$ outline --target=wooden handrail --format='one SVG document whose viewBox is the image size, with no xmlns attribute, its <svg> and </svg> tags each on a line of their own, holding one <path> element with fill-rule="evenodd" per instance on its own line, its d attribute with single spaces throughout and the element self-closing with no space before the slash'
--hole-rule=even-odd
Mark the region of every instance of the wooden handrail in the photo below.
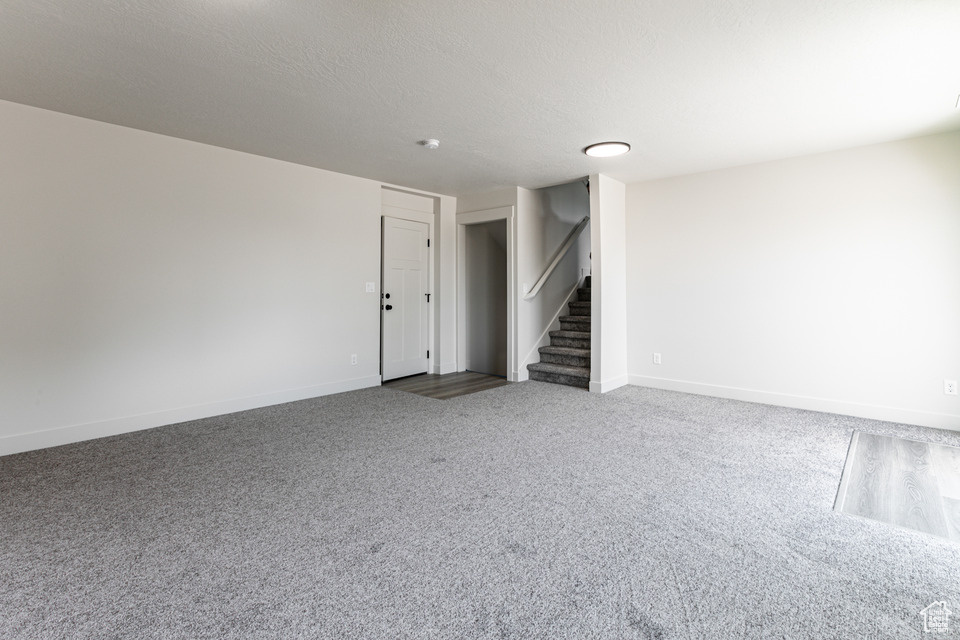
<svg viewBox="0 0 960 640">
<path fill-rule="evenodd" d="M 557 251 L 543 273 L 529 292 L 524 295 L 524 300 L 530 300 L 536 296 L 562 259 L 576 241 L 583 230 L 589 222 L 589 216 L 585 216 L 577 224 L 568 235 L 564 242 Z"/>
</svg>

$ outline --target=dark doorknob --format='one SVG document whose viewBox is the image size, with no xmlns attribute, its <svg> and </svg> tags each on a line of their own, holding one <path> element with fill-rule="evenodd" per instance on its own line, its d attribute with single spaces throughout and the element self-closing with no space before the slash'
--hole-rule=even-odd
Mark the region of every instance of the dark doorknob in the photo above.
<svg viewBox="0 0 960 640">
<path fill-rule="evenodd" d="M 388 293 L 386 293 L 385 296 L 386 299 L 389 299 L 390 298 L 390 294 Z"/>
<path fill-rule="evenodd" d="M 389 304 L 388 303 L 385 307 L 385 310 L 390 311 L 388 310 L 392 310 L 393 306 Z"/>
</svg>

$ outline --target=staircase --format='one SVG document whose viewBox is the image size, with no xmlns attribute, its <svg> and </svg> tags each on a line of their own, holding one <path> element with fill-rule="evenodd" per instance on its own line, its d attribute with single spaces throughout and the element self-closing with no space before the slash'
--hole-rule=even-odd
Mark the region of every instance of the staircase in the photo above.
<svg viewBox="0 0 960 640">
<path fill-rule="evenodd" d="M 527 365 L 530 380 L 561 384 L 589 389 L 591 350 L 591 276 L 586 276 L 584 286 L 577 290 L 577 301 L 569 303 L 569 315 L 560 316 L 561 330 L 550 332 L 550 345 L 539 348 L 540 362 Z"/>
</svg>

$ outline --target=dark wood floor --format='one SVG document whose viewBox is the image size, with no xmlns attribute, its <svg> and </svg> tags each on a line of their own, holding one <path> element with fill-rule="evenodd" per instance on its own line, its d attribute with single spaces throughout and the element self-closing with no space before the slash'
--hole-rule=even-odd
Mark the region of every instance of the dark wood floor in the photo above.
<svg viewBox="0 0 960 640">
<path fill-rule="evenodd" d="M 490 375 L 471 372 L 459 372 L 445 375 L 423 374 L 393 380 L 383 383 L 384 387 L 416 394 L 436 399 L 448 399 L 494 388 L 510 384 L 505 378 Z"/>
<path fill-rule="evenodd" d="M 920 531 L 960 542 L 960 448 L 860 432 L 854 432 L 843 474 L 835 508 L 842 512 Z"/>
</svg>

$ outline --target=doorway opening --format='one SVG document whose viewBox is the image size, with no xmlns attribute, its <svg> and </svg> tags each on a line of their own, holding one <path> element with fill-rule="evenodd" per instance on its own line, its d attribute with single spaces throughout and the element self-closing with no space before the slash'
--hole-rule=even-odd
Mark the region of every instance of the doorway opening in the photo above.
<svg viewBox="0 0 960 640">
<path fill-rule="evenodd" d="M 502 357 L 504 338 L 506 343 L 506 368 L 496 375 L 506 375 L 507 381 L 518 381 L 517 350 L 517 304 L 516 265 L 517 261 L 516 232 L 516 213 L 514 205 L 494 208 L 457 214 L 457 355 L 458 371 L 485 369 L 491 359 L 495 362 Z M 501 229 L 506 238 L 502 242 L 505 252 L 505 279 L 500 267 L 504 262 L 502 257 L 493 258 L 492 248 L 502 241 Z M 470 239 L 475 251 L 468 251 L 468 233 L 471 228 L 495 222 L 496 227 L 492 226 Z M 502 289 L 494 289 L 502 285 L 505 289 L 505 316 L 497 307 L 503 299 Z M 468 254 L 478 262 L 471 269 L 468 263 Z M 476 365 L 467 353 L 472 358 L 473 354 L 483 354 Z M 492 296 L 496 301 L 492 308 L 484 308 Z M 477 249 L 484 246 L 492 251 L 478 254 Z M 505 334 L 495 327 L 496 323 L 505 328 Z M 474 290 L 483 293 L 477 296 L 471 295 Z M 490 268 L 497 268 L 492 278 Z M 474 282 L 468 286 L 468 279 Z M 491 266 L 495 259 L 496 267 Z M 474 339 L 475 332 L 479 335 Z"/>
<path fill-rule="evenodd" d="M 435 297 L 436 261 L 438 257 L 433 240 L 439 211 L 439 198 L 384 186 L 381 191 L 381 255 L 380 310 L 381 329 L 380 340 L 380 369 L 382 381 L 430 372 L 437 361 L 436 322 L 438 304 Z"/>
<path fill-rule="evenodd" d="M 464 234 L 465 334 L 466 349 L 465 356 L 465 367 L 467 371 L 488 374 L 506 378 L 508 373 L 507 246 L 507 219 L 502 219 L 466 226 Z"/>
</svg>

